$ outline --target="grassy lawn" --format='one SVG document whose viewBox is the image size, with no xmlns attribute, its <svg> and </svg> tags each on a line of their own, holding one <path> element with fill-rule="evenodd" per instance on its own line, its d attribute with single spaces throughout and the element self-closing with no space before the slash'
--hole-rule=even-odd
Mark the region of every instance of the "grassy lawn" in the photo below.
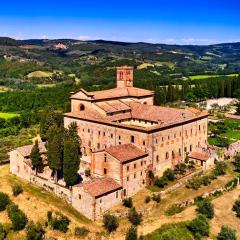
<svg viewBox="0 0 240 240">
<path fill-rule="evenodd" d="M 192 80 L 205 79 L 211 78 L 224 76 L 231 77 L 238 76 L 238 74 L 230 74 L 228 75 L 198 75 L 190 76 L 188 77 Z"/>
<path fill-rule="evenodd" d="M 190 231 L 187 229 L 186 224 L 182 223 L 177 223 L 179 224 L 169 224 L 165 225 L 151 233 L 145 236 L 144 235 L 144 240 L 148 240 L 165 239 L 170 239 L 169 237 L 171 236 L 171 240 L 194 240 L 194 238 Z"/>
<path fill-rule="evenodd" d="M 8 113 L 0 112 L 0 118 L 8 119 L 18 116 L 20 116 L 20 114 L 14 113 Z"/>
<path fill-rule="evenodd" d="M 37 87 L 40 88 L 49 88 L 54 87 L 57 85 L 55 84 L 37 84 Z"/>
<path fill-rule="evenodd" d="M 238 130 L 229 130 L 225 133 L 221 134 L 222 137 L 227 137 L 227 138 L 239 140 L 240 138 L 240 131 Z"/>
<path fill-rule="evenodd" d="M 210 145 L 214 145 L 217 146 L 222 147 L 222 143 L 220 142 L 221 140 L 215 137 L 210 137 L 208 138 L 208 142 Z M 227 138 L 226 141 L 227 139 L 228 144 L 231 144 L 237 141 L 238 140 L 230 139 Z"/>
<path fill-rule="evenodd" d="M 44 78 L 51 77 L 53 74 L 53 72 L 43 71 L 35 71 L 30 73 L 26 76 L 29 78 Z"/>
</svg>

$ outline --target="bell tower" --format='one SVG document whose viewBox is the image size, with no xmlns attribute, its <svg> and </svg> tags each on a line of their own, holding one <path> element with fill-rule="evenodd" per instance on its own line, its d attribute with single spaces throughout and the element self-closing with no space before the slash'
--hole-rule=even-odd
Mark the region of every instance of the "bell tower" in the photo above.
<svg viewBox="0 0 240 240">
<path fill-rule="evenodd" d="M 123 67 L 117 67 L 117 74 L 116 78 L 117 82 L 117 88 L 132 87 L 133 87 L 133 67 L 125 66 L 121 66 Z"/>
</svg>

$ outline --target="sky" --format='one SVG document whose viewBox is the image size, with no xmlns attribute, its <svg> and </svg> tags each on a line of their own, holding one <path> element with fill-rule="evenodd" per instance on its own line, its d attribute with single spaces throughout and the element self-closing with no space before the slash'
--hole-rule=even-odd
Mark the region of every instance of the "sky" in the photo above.
<svg viewBox="0 0 240 240">
<path fill-rule="evenodd" d="M 87 40 L 102 39 L 109 40 L 135 42 L 168 43 L 166 44 L 195 44 L 202 45 L 226 42 L 240 42 L 240 0 L 123 0 L 119 1 L 115 0 L 63 0 L 31 0 L 13 0 L 9 1 L 3 0 L 0 3 L 0 36 L 6 36 L 20 39 L 47 38 L 45 39 L 68 38 Z"/>
</svg>

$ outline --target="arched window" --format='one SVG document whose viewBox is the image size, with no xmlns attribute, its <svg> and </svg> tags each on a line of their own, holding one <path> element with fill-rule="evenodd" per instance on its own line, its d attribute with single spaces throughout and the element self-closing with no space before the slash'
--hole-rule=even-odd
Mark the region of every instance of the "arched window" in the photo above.
<svg viewBox="0 0 240 240">
<path fill-rule="evenodd" d="M 84 111 L 85 110 L 85 106 L 82 104 L 80 104 L 79 109 L 80 111 Z"/>
<path fill-rule="evenodd" d="M 147 105 L 147 102 L 142 103 L 146 105 Z"/>
</svg>

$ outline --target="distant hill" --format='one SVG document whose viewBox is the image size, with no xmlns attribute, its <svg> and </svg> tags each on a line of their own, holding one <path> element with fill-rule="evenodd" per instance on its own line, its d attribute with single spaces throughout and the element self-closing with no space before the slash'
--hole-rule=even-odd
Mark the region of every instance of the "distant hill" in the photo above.
<svg viewBox="0 0 240 240">
<path fill-rule="evenodd" d="M 17 40 L 5 37 L 0 37 L 0 62 L 4 57 L 7 61 L 11 61 L 11 70 L 16 62 L 22 63 L 17 65 L 17 73 L 13 76 L 25 76 L 33 71 L 42 70 L 50 71 L 55 70 L 60 70 L 67 74 L 75 74 L 80 80 L 91 80 L 97 85 L 101 83 L 108 84 L 110 80 L 113 84 L 114 74 L 114 67 L 126 64 L 134 66 L 136 70 L 135 74 L 141 81 L 154 80 L 167 82 L 171 80 L 184 78 L 193 75 L 219 75 L 236 73 L 240 73 L 240 43 L 227 43 L 204 46 L 192 45 L 178 45 L 156 44 L 141 42 L 131 43 L 133 42 L 124 42 L 101 40 L 82 41 L 73 39 L 53 39 L 55 40 L 42 39 Z M 11 74 L 1 74 L 7 69 L 2 69 L 0 64 L 0 76 L 7 76 L 11 77 Z M 34 62 L 29 68 L 29 63 L 26 71 L 25 65 L 30 62 Z M 10 64 L 2 64 L 5 66 Z"/>
</svg>

